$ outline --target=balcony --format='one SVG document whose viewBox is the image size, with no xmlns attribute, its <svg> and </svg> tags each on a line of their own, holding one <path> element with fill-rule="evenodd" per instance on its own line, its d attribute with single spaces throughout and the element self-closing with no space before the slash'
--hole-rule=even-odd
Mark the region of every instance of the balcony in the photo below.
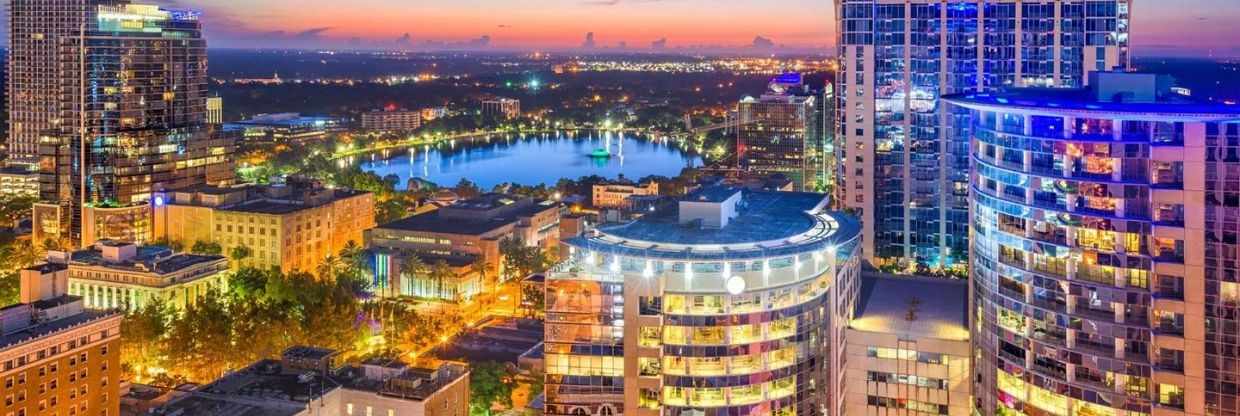
<svg viewBox="0 0 1240 416">
<path fill-rule="evenodd" d="M 1108 309 L 1096 309 L 1086 306 L 1082 306 L 1087 304 L 1088 300 L 1081 298 L 1077 298 L 1077 305 L 1073 311 L 1073 314 L 1076 315 L 1091 319 L 1091 320 L 1101 322 L 1114 322 L 1115 318 L 1114 312 Z"/>
<path fill-rule="evenodd" d="M 1115 347 L 1110 344 L 1105 344 L 1082 338 L 1078 338 L 1075 343 L 1072 349 L 1090 354 L 1094 356 L 1103 357 L 1115 357 Z"/>
<path fill-rule="evenodd" d="M 1114 269 L 1104 266 L 1093 266 L 1083 265 L 1079 267 L 1074 276 L 1076 280 L 1081 280 L 1101 284 L 1107 286 L 1115 286 L 1116 279 Z"/>
</svg>

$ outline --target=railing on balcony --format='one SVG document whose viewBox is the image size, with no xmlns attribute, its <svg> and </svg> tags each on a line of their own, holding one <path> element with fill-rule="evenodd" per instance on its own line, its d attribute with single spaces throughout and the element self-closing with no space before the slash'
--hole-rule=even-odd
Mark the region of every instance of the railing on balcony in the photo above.
<svg viewBox="0 0 1240 416">
<path fill-rule="evenodd" d="M 1115 286 L 1116 277 L 1114 270 L 1108 267 L 1100 266 L 1080 265 L 1076 271 L 1075 275 L 1075 279 L 1097 283 L 1109 286 Z"/>
</svg>

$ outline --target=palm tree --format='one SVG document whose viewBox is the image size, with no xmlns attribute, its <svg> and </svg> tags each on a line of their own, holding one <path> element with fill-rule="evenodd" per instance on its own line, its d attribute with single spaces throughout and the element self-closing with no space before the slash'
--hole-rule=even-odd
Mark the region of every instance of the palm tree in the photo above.
<svg viewBox="0 0 1240 416">
<path fill-rule="evenodd" d="M 487 273 L 488 265 L 484 258 L 479 256 L 470 264 L 471 271 L 479 275 L 482 281 L 486 281 L 487 277 Z"/>
<path fill-rule="evenodd" d="M 435 283 L 435 295 L 443 300 L 442 289 L 444 280 L 453 277 L 453 272 L 448 264 L 443 260 L 438 260 L 432 267 L 430 274 Z"/>
<path fill-rule="evenodd" d="M 404 252 L 401 254 L 400 275 L 405 276 L 409 276 L 411 281 L 419 275 L 423 274 L 427 268 L 426 263 L 416 254 L 412 252 Z"/>
<path fill-rule="evenodd" d="M 320 280 L 334 279 L 339 273 L 342 268 L 345 267 L 344 259 L 329 254 L 318 266 L 317 273 Z"/>
</svg>

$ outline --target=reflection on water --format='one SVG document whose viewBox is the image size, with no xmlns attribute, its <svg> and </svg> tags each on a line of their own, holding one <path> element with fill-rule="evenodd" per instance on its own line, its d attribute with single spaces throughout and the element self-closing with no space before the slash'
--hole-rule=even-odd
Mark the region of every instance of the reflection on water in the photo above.
<svg viewBox="0 0 1240 416">
<path fill-rule="evenodd" d="M 362 169 L 384 176 L 394 174 L 400 177 L 400 186 L 405 186 L 410 178 L 418 178 L 446 186 L 455 185 L 464 177 L 486 189 L 505 182 L 529 185 L 542 183 L 553 185 L 560 179 L 596 175 L 612 178 L 622 175 L 635 179 L 649 175 L 676 176 L 683 168 L 702 166 L 700 156 L 680 150 L 672 143 L 629 133 L 581 133 L 554 133 L 484 137 L 474 140 L 459 140 L 432 146 L 423 146 L 402 151 L 394 150 L 351 158 L 349 163 L 358 163 Z"/>
</svg>

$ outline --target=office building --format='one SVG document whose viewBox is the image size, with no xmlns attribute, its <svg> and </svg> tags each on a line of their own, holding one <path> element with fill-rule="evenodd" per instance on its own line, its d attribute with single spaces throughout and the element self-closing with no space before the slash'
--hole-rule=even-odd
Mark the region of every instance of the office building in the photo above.
<svg viewBox="0 0 1240 416">
<path fill-rule="evenodd" d="M 1236 280 L 1239 161 L 1236 146 L 1240 139 L 1240 107 L 1196 102 L 1171 92 L 1167 78 L 1148 74 L 1100 73 L 1091 75 L 1090 89 L 1027 89 L 953 96 L 944 99 L 972 112 L 972 188 L 970 204 L 973 219 L 971 325 L 977 357 L 975 394 L 982 413 L 1141 415 L 1176 414 L 1234 416 L 1240 413 L 1238 339 L 1240 284 Z"/>
<path fill-rule="evenodd" d="M 1129 29 L 1132 0 L 912 0 L 906 1 L 836 0 L 838 60 L 837 85 L 837 193 L 843 208 L 859 214 L 864 228 L 865 257 L 873 264 L 890 270 L 951 269 L 960 273 L 967 260 L 969 161 L 966 112 L 940 103 L 941 95 L 992 90 L 1012 86 L 1084 87 L 1088 73 L 1126 67 L 1129 62 Z"/>
<path fill-rule="evenodd" d="M 159 302 L 178 310 L 193 304 L 213 290 L 224 291 L 227 285 L 228 260 L 224 256 L 213 255 L 177 254 L 172 249 L 156 246 L 140 246 L 130 243 L 107 241 L 98 241 L 90 248 L 69 253 L 61 252 L 50 252 L 48 262 L 68 265 L 68 294 L 83 299 L 85 307 L 95 309 L 121 309 L 131 311 L 140 309 L 153 302 Z"/>
<path fill-rule="evenodd" d="M 546 279 L 545 375 L 546 415 L 790 415 L 840 414 L 843 400 L 844 332 L 853 312 L 859 284 L 859 225 L 849 217 L 826 211 L 827 197 L 822 194 L 748 191 L 737 188 L 713 187 L 701 189 L 670 206 L 627 224 L 603 227 L 567 242 L 572 252 L 569 258 L 550 272 Z"/>
<path fill-rule="evenodd" d="M 215 125 L 219 125 L 223 124 L 223 101 L 222 97 L 214 96 L 216 97 L 208 97 L 206 103 L 206 120 L 208 124 Z"/>
<path fill-rule="evenodd" d="M 866 273 L 862 281 L 857 309 L 847 332 L 847 372 L 845 378 L 847 396 L 844 415 L 935 415 L 968 416 L 973 414 L 970 334 L 967 325 L 968 285 L 962 280 L 890 276 Z"/>
<path fill-rule="evenodd" d="M 378 292 L 395 296 L 413 296 L 425 284 L 417 283 L 420 278 L 401 271 L 406 256 L 414 255 L 429 266 L 443 260 L 449 264 L 481 262 L 485 264 L 484 281 L 494 281 L 504 273 L 500 243 L 511 238 L 531 247 L 539 247 L 552 254 L 559 244 L 560 205 L 552 201 L 541 201 L 531 198 L 500 194 L 485 194 L 476 198 L 460 201 L 455 204 L 382 225 L 365 233 L 366 246 L 374 255 L 374 286 Z"/>
<path fill-rule="evenodd" d="M 39 195 L 39 174 L 37 170 L 32 170 L 24 166 L 18 165 L 11 165 L 6 167 L 0 168 L 0 195 L 12 197 L 25 197 L 38 199 Z"/>
<path fill-rule="evenodd" d="M 818 102 L 823 97 L 809 91 L 805 86 L 800 74 L 785 74 L 772 80 L 767 93 L 758 98 L 747 97 L 738 103 L 737 145 L 739 168 L 761 175 L 783 174 L 793 181 L 797 190 L 816 190 L 825 189 L 825 146 L 823 105 Z"/>
<path fill-rule="evenodd" d="M 364 130 L 378 132 L 392 132 L 396 133 L 405 132 L 411 132 L 418 129 L 421 125 L 422 119 L 422 111 L 396 110 L 389 111 L 383 110 L 381 111 L 374 111 L 365 113 L 361 115 L 361 125 Z"/>
<path fill-rule="evenodd" d="M 241 130 L 242 142 L 248 145 L 297 144 L 324 138 L 334 132 L 342 131 L 344 126 L 340 119 L 331 117 L 307 116 L 297 113 L 276 113 L 259 115 L 246 120 L 229 123 L 224 125 L 225 130 Z"/>
<path fill-rule="evenodd" d="M 15 160 L 39 159 L 42 202 L 34 208 L 34 237 L 38 241 L 55 240 L 65 247 L 80 247 L 102 238 L 120 238 L 144 242 L 150 234 L 142 220 L 149 217 L 150 194 L 162 188 L 232 180 L 231 145 L 213 136 L 206 122 L 206 45 L 197 13 L 118 1 L 84 0 L 55 2 L 15 0 L 10 3 L 10 82 L 8 93 L 11 134 L 9 146 Z"/>
<path fill-rule="evenodd" d="M 659 196 L 659 183 L 652 180 L 644 184 L 640 184 L 621 176 L 615 180 L 599 183 L 592 186 L 592 204 L 594 208 L 607 209 L 629 209 L 632 205 L 631 198 L 635 196 Z"/>
<path fill-rule="evenodd" d="M 358 364 L 337 365 L 339 354 L 332 350 L 310 347 L 292 347 L 283 352 L 279 360 L 262 360 L 171 400 L 166 405 L 151 411 L 152 415 L 177 416 L 401 416 L 469 416 L 469 371 L 464 365 L 444 362 L 427 362 L 412 365 L 393 360 L 371 359 Z"/>
<path fill-rule="evenodd" d="M 156 239 L 174 241 L 188 248 L 200 241 L 220 244 L 225 255 L 231 257 L 235 249 L 249 250 L 249 257 L 231 263 L 232 267 L 278 268 L 286 274 L 297 271 L 316 273 L 320 264 L 327 256 L 336 256 L 351 243 L 360 247 L 363 241 L 363 231 L 375 227 L 374 197 L 371 193 L 325 188 L 315 183 L 293 181 L 281 186 L 195 187 L 158 193 L 154 206 L 154 227 Z"/>
<path fill-rule="evenodd" d="M 20 270 L 20 303 L 0 309 L 0 321 L 4 322 L 0 339 L 0 360 L 5 366 L 0 376 L 4 381 L 0 394 L 5 400 L 3 412 L 15 415 L 115 415 L 119 413 L 121 375 L 120 338 L 122 315 L 113 311 L 87 310 L 81 299 L 65 294 L 69 279 L 68 267 L 63 264 L 43 264 Z"/>
<path fill-rule="evenodd" d="M 521 117 L 520 101 L 516 99 L 497 97 L 482 100 L 482 112 L 483 116 L 510 119 Z"/>
</svg>

